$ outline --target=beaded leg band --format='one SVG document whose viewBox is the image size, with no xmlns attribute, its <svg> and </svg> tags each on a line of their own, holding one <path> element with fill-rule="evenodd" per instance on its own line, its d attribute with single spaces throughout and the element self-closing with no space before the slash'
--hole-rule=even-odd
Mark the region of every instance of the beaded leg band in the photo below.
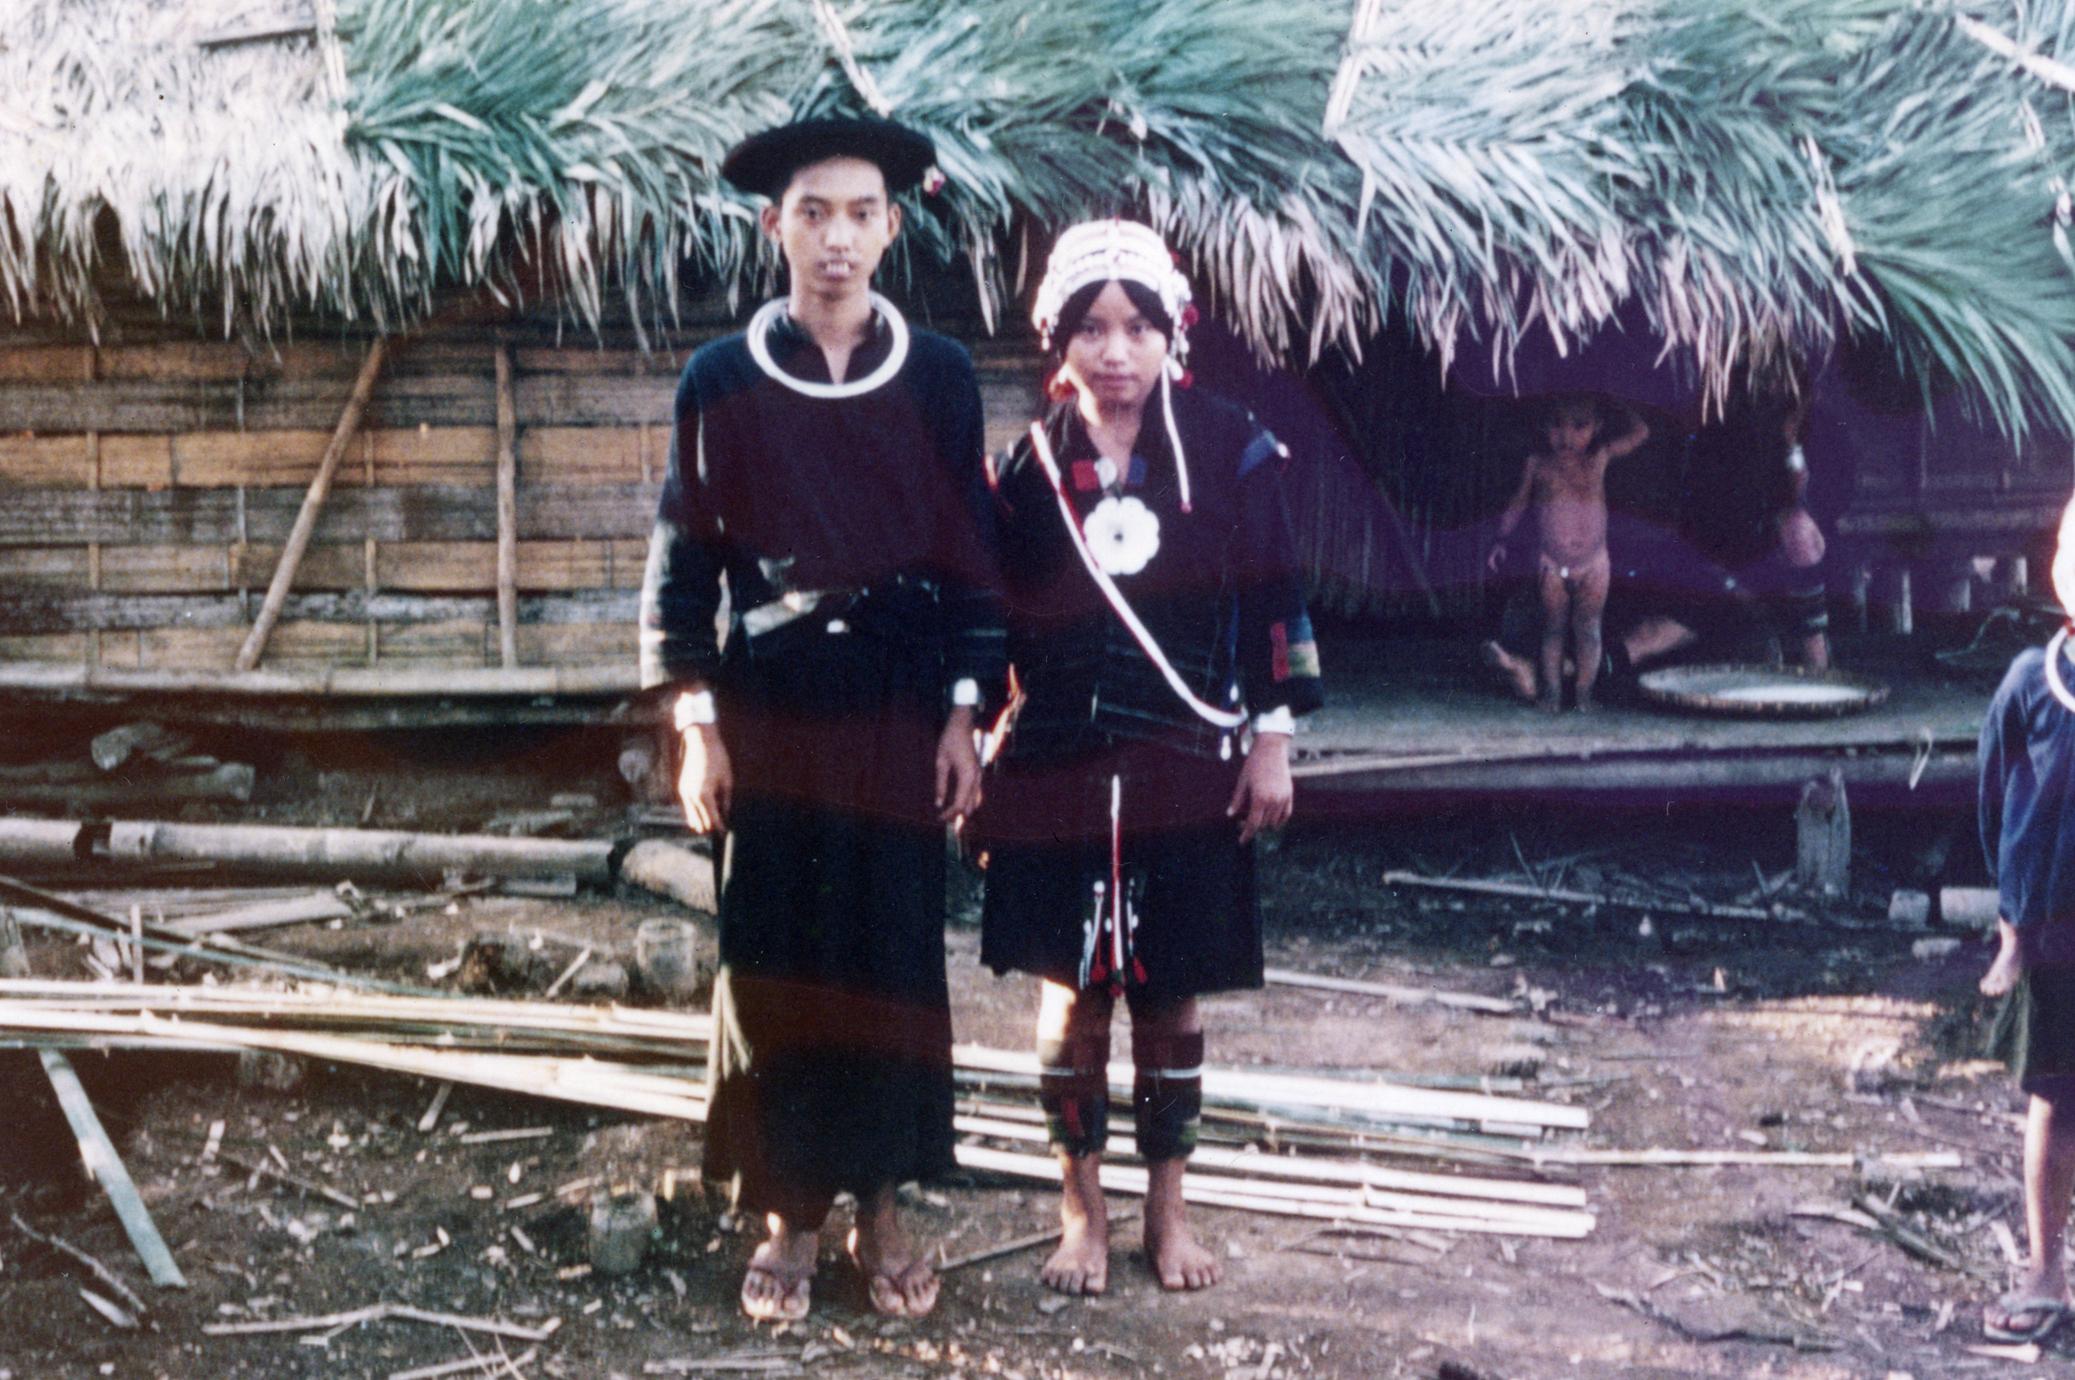
<svg viewBox="0 0 2075 1380">
<path fill-rule="evenodd" d="M 1134 1089 L 1133 1098 L 1138 1151 L 1148 1161 L 1187 1157 L 1195 1147 L 1201 1115 L 1204 1038 L 1200 1032 L 1173 1036 L 1152 1036 L 1133 1030 Z"/>
<path fill-rule="evenodd" d="M 1036 1049 L 1040 1066 L 1039 1095 L 1051 1145 L 1077 1157 L 1101 1152 L 1106 1145 L 1109 1103 L 1107 1073 L 1110 1045 L 1106 1034 L 1100 1037 L 1069 1037 L 1057 1040 L 1041 1039 Z"/>
</svg>

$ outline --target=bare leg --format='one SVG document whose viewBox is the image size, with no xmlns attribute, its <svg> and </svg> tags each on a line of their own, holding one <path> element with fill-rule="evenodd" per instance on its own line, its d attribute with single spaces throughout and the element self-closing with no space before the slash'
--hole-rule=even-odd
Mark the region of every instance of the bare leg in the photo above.
<svg viewBox="0 0 2075 1380">
<path fill-rule="evenodd" d="M 1577 583 L 1571 594 L 1570 625 L 1576 663 L 1576 703 L 1578 711 L 1589 712 L 1594 709 L 1593 690 L 1601 666 L 1602 646 L 1602 619 L 1608 595 L 1611 573 L 1610 556 L 1603 550 L 1578 573 Z"/>
<path fill-rule="evenodd" d="M 1222 1279 L 1222 1265 L 1218 1258 L 1197 1239 L 1189 1223 L 1182 1189 L 1186 1158 L 1176 1157 L 1150 1161 L 1148 1194 L 1145 1207 L 1144 1240 L 1148 1260 L 1163 1288 L 1170 1290 L 1195 1290 L 1212 1286 Z M 1158 1036 L 1199 1035 L 1202 1029 L 1197 1000 L 1190 998 L 1156 1006 L 1150 1003 L 1133 1008 L 1134 1039 L 1141 1031 Z"/>
<path fill-rule="evenodd" d="M 1651 660 L 1668 654 L 1694 641 L 1697 635 L 1693 630 L 1667 617 L 1659 615 L 1640 620 L 1625 636 L 1624 643 L 1632 665 L 1640 666 Z"/>
<path fill-rule="evenodd" d="M 1569 622 L 1570 593 L 1563 577 L 1543 558 L 1538 573 L 1538 585 L 1543 615 L 1538 706 L 1549 713 L 1559 711 L 1562 699 L 1564 654 Z"/>
<path fill-rule="evenodd" d="M 811 1227 L 793 1227 L 775 1212 L 766 1215 L 768 1237 L 753 1252 L 740 1291 L 740 1305 L 747 1316 L 756 1321 L 795 1321 L 806 1317 L 810 1304 L 810 1290 L 818 1259 L 820 1222 Z"/>
<path fill-rule="evenodd" d="M 2050 1324 L 2054 1305 L 2067 1306 L 2070 1302 L 2063 1258 L 2071 1192 L 2075 1192 L 2075 1109 L 2064 1105 L 2062 1099 L 2034 1096 L 2030 1100 L 2025 1136 L 2024 1175 L 2029 1258 L 2008 1294 L 1988 1306 L 1983 1321 L 1990 1330 L 2018 1336 Z"/>
<path fill-rule="evenodd" d="M 1803 639 L 1802 650 L 1802 658 L 1805 665 L 1813 670 L 1828 670 L 1831 664 L 1829 646 L 1826 635 L 1822 633 L 1810 633 Z"/>
<path fill-rule="evenodd" d="M 1106 1290 L 1108 1262 L 1108 1224 L 1106 1204 L 1099 1181 L 1101 1158 L 1100 1154 L 1072 1155 L 1062 1149 L 1054 1151 L 1062 1169 L 1061 1243 L 1041 1268 L 1041 1280 L 1050 1288 L 1066 1294 L 1101 1294 Z M 1049 981 L 1042 983 L 1037 1032 L 1039 1043 L 1084 1035 L 1106 1034 L 1112 1017 L 1113 1001 L 1107 991 L 1082 991 Z"/>
<path fill-rule="evenodd" d="M 1509 652 L 1498 640 L 1494 639 L 1485 641 L 1480 650 L 1481 657 L 1485 665 L 1498 672 L 1507 690 L 1521 701 L 1533 701 L 1536 693 L 1536 673 L 1534 664 Z"/>
<path fill-rule="evenodd" d="M 893 1317 L 923 1317 L 933 1310 L 940 1286 L 923 1253 L 915 1248 L 899 1219 L 895 1186 L 888 1182 L 858 1206 L 856 1224 L 848 1243 L 849 1252 L 865 1277 L 870 1302 L 875 1311 Z"/>
</svg>

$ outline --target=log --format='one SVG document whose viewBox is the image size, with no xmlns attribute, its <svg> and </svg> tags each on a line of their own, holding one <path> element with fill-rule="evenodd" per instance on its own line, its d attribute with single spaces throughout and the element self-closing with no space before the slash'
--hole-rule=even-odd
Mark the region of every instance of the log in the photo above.
<svg viewBox="0 0 2075 1380">
<path fill-rule="evenodd" d="M 1827 898 L 1841 897 L 1849 891 L 1851 834 L 1849 806 L 1842 771 L 1834 767 L 1825 778 L 1805 783 L 1795 817 L 1797 845 L 1796 882 L 1802 889 Z"/>
<path fill-rule="evenodd" d="M 517 605 L 516 413 L 513 399 L 510 353 L 501 343 L 494 352 L 497 393 L 497 423 L 498 443 L 496 481 L 498 530 L 496 581 L 501 665 L 512 667 L 519 664 L 516 639 Z"/>
<path fill-rule="evenodd" d="M 255 769 L 247 764 L 220 764 L 207 772 L 128 777 L 113 777 L 72 782 L 37 783 L 0 779 L 0 801 L 61 807 L 108 808 L 125 805 L 154 804 L 170 800 L 249 801 L 255 784 Z"/>
<path fill-rule="evenodd" d="M 151 1218 L 134 1183 L 111 1142 L 67 1057 L 60 1050 L 39 1050 L 42 1065 L 77 1140 L 89 1176 L 103 1188 L 152 1282 L 161 1287 L 186 1287 L 187 1282 Z"/>
<path fill-rule="evenodd" d="M 247 620 L 240 595 L 219 593 L 84 593 L 58 590 L 12 593 L 0 608 L 0 635 L 23 636 L 69 632 L 175 628 L 198 629 L 244 627 Z M 280 617 L 284 622 L 399 623 L 486 623 L 503 612 L 497 598 L 463 594 L 426 594 L 362 589 L 292 593 L 282 603 Z M 632 625 L 638 610 L 638 592 L 630 589 L 594 589 L 512 598 L 513 638 L 519 626 L 563 626 L 598 623 Z"/>
<path fill-rule="evenodd" d="M 652 839 L 639 842 L 630 849 L 621 863 L 620 875 L 623 880 L 672 899 L 692 909 L 713 914 L 717 909 L 717 894 L 713 862 L 710 857 L 669 841 Z"/>
<path fill-rule="evenodd" d="M 87 855 L 82 841 L 85 826 L 79 822 L 28 818 L 0 818 L 0 862 L 14 868 L 23 864 L 45 866 L 70 864 Z"/>
<path fill-rule="evenodd" d="M 267 872 L 426 881 L 437 880 L 450 869 L 492 876 L 540 877 L 568 874 L 598 885 L 611 880 L 610 843 L 329 828 L 114 821 L 102 854 L 124 860 L 201 859 Z"/>
<path fill-rule="evenodd" d="M 386 338 L 378 336 L 371 342 L 365 360 L 315 476 L 309 486 L 250 634 L 235 658 L 235 669 L 248 672 L 258 664 L 293 580 L 295 572 L 314 533 L 339 462 L 355 432 L 372 391 L 386 351 Z"/>
<path fill-rule="evenodd" d="M 513 668 L 425 667 L 339 667 L 307 671 L 266 670 L 249 672 L 166 669 L 128 669 L 53 663 L 0 663 L 0 689 L 46 694 L 195 695 L 371 699 L 398 697 L 494 697 L 498 699 L 627 694 L 639 689 L 637 668 L 633 665 L 543 666 Z"/>
<path fill-rule="evenodd" d="M 98 735 L 91 740 L 89 750 L 93 762 L 102 772 L 113 772 L 136 755 L 141 754 L 163 765 L 185 754 L 193 745 L 192 737 L 151 721 L 141 721 L 120 726 Z"/>
</svg>

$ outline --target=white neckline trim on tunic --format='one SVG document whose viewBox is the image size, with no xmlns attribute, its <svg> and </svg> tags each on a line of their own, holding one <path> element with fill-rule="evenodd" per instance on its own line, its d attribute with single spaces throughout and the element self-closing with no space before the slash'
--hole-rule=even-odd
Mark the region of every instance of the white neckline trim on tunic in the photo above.
<svg viewBox="0 0 2075 1380">
<path fill-rule="evenodd" d="M 2075 695 L 2071 693 L 2062 675 L 2060 663 L 2064 646 L 2069 638 L 2069 630 L 2064 627 L 2056 633 L 2047 646 L 2046 650 L 2045 673 L 2050 691 L 2063 707 L 2075 712 Z"/>
<path fill-rule="evenodd" d="M 869 294 L 870 305 L 883 316 L 891 336 L 887 357 L 875 371 L 860 379 L 838 383 L 823 383 L 800 379 L 779 368 L 768 348 L 768 333 L 787 308 L 788 298 L 776 298 L 764 304 L 753 317 L 747 329 L 746 343 L 753 360 L 768 377 L 805 396 L 822 399 L 845 399 L 871 392 L 891 380 L 905 364 L 910 340 L 907 322 L 893 303 L 875 291 Z"/>
</svg>

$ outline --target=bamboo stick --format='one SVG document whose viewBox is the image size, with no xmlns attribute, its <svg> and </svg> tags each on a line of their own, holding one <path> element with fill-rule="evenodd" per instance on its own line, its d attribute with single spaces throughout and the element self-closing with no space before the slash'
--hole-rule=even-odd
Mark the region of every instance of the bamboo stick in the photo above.
<svg viewBox="0 0 2075 1380">
<path fill-rule="evenodd" d="M 1697 901 L 1627 898 L 1612 894 L 1592 893 L 1489 880 L 1434 878 L 1395 869 L 1384 874 L 1383 884 L 1501 897 L 1562 902 L 1575 905 L 1600 905 L 1667 913 L 1741 919 L 1772 920 L 1776 918 L 1772 911 L 1754 907 Z"/>
<path fill-rule="evenodd" d="M 18 662 L 0 666 L 0 689 L 49 694 L 168 694 L 324 697 L 347 699 L 576 696 L 593 697 L 627 694 L 639 689 L 637 668 L 616 661 L 589 665 L 468 668 L 380 667 L 341 666 L 307 671 L 123 668 L 66 663 Z"/>
<path fill-rule="evenodd" d="M 102 1187 L 153 1283 L 161 1287 L 186 1287 L 187 1283 L 106 1132 L 67 1057 L 57 1050 L 40 1050 L 41 1064 L 76 1138 L 89 1176 Z"/>
<path fill-rule="evenodd" d="M 1508 999 L 1422 988 L 1415 988 L 1272 968 L 1264 972 L 1267 983 L 1306 989 L 1377 997 L 1406 1004 L 1429 1003 L 1451 1008 L 1494 1014 L 1515 1014 L 1519 1009 L 1518 1003 Z"/>
<path fill-rule="evenodd" d="M 497 399 L 497 550 L 496 581 L 501 665 L 509 669 L 518 665 L 516 636 L 517 608 L 516 413 L 513 393 L 510 352 L 501 342 L 494 350 Z"/>
<path fill-rule="evenodd" d="M 105 855 L 125 859 L 203 859 L 245 867 L 301 873 L 314 871 L 332 878 L 344 872 L 358 877 L 437 879 L 453 868 L 494 875 L 527 877 L 572 874 L 587 882 L 602 883 L 611 880 L 611 844 L 604 842 L 545 840 L 487 835 L 452 835 L 338 828 L 300 828 L 258 825 L 194 825 L 160 821 L 142 822 L 115 821 L 110 825 Z"/>
<path fill-rule="evenodd" d="M 252 628 L 235 659 L 234 669 L 243 673 L 257 667 L 314 531 L 340 460 L 357 430 L 386 353 L 386 337 L 377 336 L 372 342 L 353 389 L 306 494 Z"/>
</svg>

